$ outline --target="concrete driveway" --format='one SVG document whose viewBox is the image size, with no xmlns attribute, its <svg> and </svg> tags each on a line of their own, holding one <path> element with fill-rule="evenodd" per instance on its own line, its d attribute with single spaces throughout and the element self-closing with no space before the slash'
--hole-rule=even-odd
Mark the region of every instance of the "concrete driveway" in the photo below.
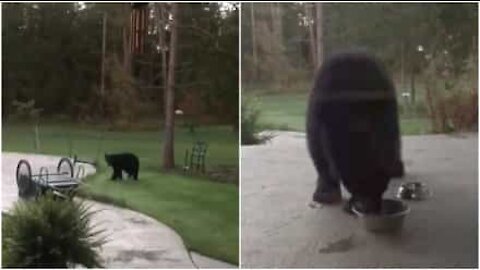
<svg viewBox="0 0 480 270">
<path fill-rule="evenodd" d="M 264 145 L 242 147 L 242 198 L 241 202 L 242 224 L 242 267 L 247 268 L 273 267 L 278 268 L 311 268 L 346 268 L 393 267 L 398 268 L 461 267 L 478 268 L 478 134 L 411 136 L 403 137 L 403 155 L 407 173 L 403 180 L 393 180 L 385 197 L 392 197 L 397 186 L 404 181 L 423 181 L 433 190 L 433 197 L 424 201 L 408 202 L 411 210 L 405 221 L 402 233 L 398 236 L 373 234 L 365 231 L 357 219 L 344 213 L 340 206 L 308 207 L 315 184 L 316 174 L 307 152 L 304 133 L 276 132 L 276 138 Z M 344 192 L 345 199 L 348 194 Z"/>
<path fill-rule="evenodd" d="M 234 266 L 193 253 L 187 251 L 180 236 L 170 228 L 152 218 L 137 212 L 113 206 L 92 201 L 88 201 L 94 211 L 101 210 L 93 216 L 93 224 L 97 224 L 99 229 L 105 229 L 106 242 L 100 252 L 106 268 L 230 268 Z M 28 154 L 10 153 L 2 153 L 2 211 L 8 211 L 18 199 L 18 191 L 15 179 L 15 170 L 19 159 L 27 159 L 32 167 L 32 173 L 38 173 L 40 166 L 46 166 L 50 172 L 55 171 L 60 157 Z M 93 166 L 85 165 L 86 174 L 91 174 L 95 172 Z"/>
</svg>

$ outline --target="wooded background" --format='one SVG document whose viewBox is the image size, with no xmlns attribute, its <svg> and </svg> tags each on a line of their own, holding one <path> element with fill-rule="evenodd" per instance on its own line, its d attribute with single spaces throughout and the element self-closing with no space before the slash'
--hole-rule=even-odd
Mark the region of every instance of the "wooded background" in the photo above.
<svg viewBox="0 0 480 270">
<path fill-rule="evenodd" d="M 268 95 L 292 93 L 308 93 L 311 88 L 315 72 L 321 64 L 323 59 L 337 51 L 352 49 L 364 49 L 377 56 L 385 65 L 394 80 L 398 94 L 401 116 L 411 115 L 422 118 L 428 116 L 431 120 L 434 133 L 454 130 L 471 129 L 477 127 L 478 111 L 477 97 L 478 85 L 478 7 L 476 3 L 279 3 L 243 3 L 242 8 L 241 54 L 242 66 L 242 90 L 244 94 L 254 94 L 263 95 L 262 100 L 268 100 Z"/>
<path fill-rule="evenodd" d="M 3 71 L 3 118 L 7 119 L 22 109 L 34 107 L 45 117 L 62 116 L 70 119 L 94 122 L 109 121 L 114 124 L 124 125 L 148 118 L 163 119 L 165 94 L 172 23 L 172 5 L 167 3 L 101 3 L 18 3 L 2 5 Z M 197 122 L 229 124 L 235 126 L 238 122 L 238 20 L 239 6 L 231 3 L 178 4 L 178 36 L 175 71 L 175 96 L 174 107 L 183 111 L 185 118 L 194 118 Z"/>
<path fill-rule="evenodd" d="M 396 80 L 405 84 L 411 74 L 418 74 L 426 67 L 428 60 L 447 52 L 454 66 L 454 72 L 461 72 L 465 62 L 469 57 L 477 55 L 477 21 L 478 11 L 476 3 L 450 4 L 405 4 L 383 3 L 360 4 L 352 3 L 295 3 L 291 4 L 277 3 L 243 3 L 242 8 L 242 79 L 248 90 L 258 84 L 275 85 L 279 88 L 286 88 L 299 81 L 309 80 L 321 59 L 338 50 L 354 48 L 363 48 L 372 52 L 384 61 L 388 68 L 395 74 Z M 419 45 L 424 50 L 419 52 Z"/>
</svg>

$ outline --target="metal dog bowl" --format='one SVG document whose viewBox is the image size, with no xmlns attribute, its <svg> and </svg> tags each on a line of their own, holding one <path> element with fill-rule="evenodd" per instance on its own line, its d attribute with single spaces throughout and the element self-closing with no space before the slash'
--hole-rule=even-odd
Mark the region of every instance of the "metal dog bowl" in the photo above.
<svg viewBox="0 0 480 270">
<path fill-rule="evenodd" d="M 382 202 L 382 208 L 380 214 L 366 214 L 359 211 L 353 207 L 352 209 L 355 214 L 359 217 L 364 226 L 368 231 L 375 232 L 395 232 L 400 230 L 403 226 L 404 220 L 406 215 L 410 212 L 410 208 L 403 202 L 399 200 L 389 199 L 384 199 Z"/>
<path fill-rule="evenodd" d="M 396 196 L 400 199 L 411 200 L 423 200 L 431 196 L 432 195 L 426 184 L 419 182 L 410 182 L 402 184 L 399 188 L 398 188 Z"/>
</svg>

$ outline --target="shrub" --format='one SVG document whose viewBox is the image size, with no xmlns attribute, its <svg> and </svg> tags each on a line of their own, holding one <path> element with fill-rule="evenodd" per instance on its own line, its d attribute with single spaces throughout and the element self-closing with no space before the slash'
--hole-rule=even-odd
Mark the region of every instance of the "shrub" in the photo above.
<svg viewBox="0 0 480 270">
<path fill-rule="evenodd" d="M 141 101 L 134 79 L 128 70 L 126 70 L 116 53 L 106 58 L 105 88 L 102 95 L 98 86 L 92 86 L 91 92 L 91 96 L 88 102 L 84 103 L 74 103 L 73 110 L 76 114 L 76 118 L 80 121 L 90 123 L 94 123 L 100 120 L 107 121 L 110 129 L 119 130 L 127 130 L 131 129 L 133 124 L 137 123 L 139 118 L 139 113 L 141 109 L 147 109 Z"/>
<path fill-rule="evenodd" d="M 256 133 L 258 132 L 258 120 L 260 113 L 260 111 L 257 106 L 258 102 L 254 98 L 250 97 L 242 98 L 241 115 L 241 144 L 249 145 L 250 144 L 255 144 L 260 143 L 261 140 Z"/>
<path fill-rule="evenodd" d="M 36 108 L 35 105 L 35 100 L 31 99 L 29 101 L 23 102 L 16 100 L 15 99 L 12 103 L 13 108 L 14 106 L 14 112 L 9 116 L 13 119 L 17 120 L 26 121 L 31 120 L 38 121 L 40 114 L 42 110 L 41 108 Z"/>
<path fill-rule="evenodd" d="M 50 194 L 33 201 L 19 201 L 8 215 L 3 215 L 2 232 L 2 266 L 20 268 L 65 268 L 80 265 L 86 267 L 101 267 L 100 258 L 96 249 L 103 244 L 104 240 L 99 235 L 101 231 L 94 231 L 90 223 L 93 212 L 84 203 L 67 200 L 54 200 Z"/>
<path fill-rule="evenodd" d="M 401 117 L 404 118 L 416 118 L 420 117 L 420 118 L 428 116 L 428 112 L 427 107 L 424 101 L 417 101 L 413 103 L 412 102 L 406 103 L 404 100 L 398 99 L 398 111 Z"/>
<path fill-rule="evenodd" d="M 135 123 L 138 119 L 139 100 L 138 91 L 135 87 L 133 78 L 129 72 L 125 70 L 117 56 L 113 56 L 108 62 L 108 67 L 109 73 L 106 82 L 107 86 L 105 90 L 106 97 L 104 97 L 103 102 L 105 113 L 105 115 L 114 129 L 128 129 L 132 123 Z"/>
<path fill-rule="evenodd" d="M 472 55 L 465 63 L 463 70 L 460 72 L 454 72 L 451 67 L 451 59 L 445 55 L 440 55 L 433 59 L 427 68 L 427 73 L 426 100 L 429 114 L 434 132 L 443 132 L 473 130 L 477 128 L 478 116 L 477 82 L 478 80 L 477 76 L 478 72 L 476 56 Z"/>
</svg>

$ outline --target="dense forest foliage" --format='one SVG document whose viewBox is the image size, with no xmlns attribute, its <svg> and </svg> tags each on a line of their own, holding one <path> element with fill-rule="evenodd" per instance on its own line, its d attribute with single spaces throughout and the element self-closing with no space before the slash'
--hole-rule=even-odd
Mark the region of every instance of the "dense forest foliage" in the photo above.
<svg viewBox="0 0 480 270">
<path fill-rule="evenodd" d="M 385 64 L 395 83 L 400 103 L 400 112 L 402 117 L 429 118 L 434 132 L 445 132 L 455 130 L 476 129 L 478 116 L 477 92 L 478 78 L 478 5 L 473 3 L 322 3 L 246 3 L 242 5 L 242 45 L 242 89 L 244 94 L 257 94 L 261 95 L 276 94 L 309 93 L 314 74 L 324 59 L 333 53 L 344 50 L 357 49 L 365 50 L 376 56 Z"/>
<path fill-rule="evenodd" d="M 3 114 L 4 119 L 23 110 L 36 108 L 42 117 L 62 115 L 76 120 L 133 122 L 145 118 L 159 119 L 163 115 L 166 61 L 163 57 L 168 54 L 169 28 L 170 15 L 167 3 L 134 4 L 126 3 L 99 4 L 95 3 L 18 3 L 2 5 L 3 19 L 3 52 Z M 175 69 L 175 107 L 196 120 L 235 125 L 238 121 L 238 5 L 227 3 L 179 4 L 177 63 Z M 135 9 L 142 10 L 146 15 L 142 35 L 142 49 L 132 49 L 132 39 L 135 34 L 132 25 L 132 14 Z M 105 54 L 101 52 L 105 45 Z"/>
<path fill-rule="evenodd" d="M 242 5 L 242 54 L 243 82 L 248 84 L 269 83 L 279 80 L 287 84 L 311 76 L 315 66 L 311 48 L 320 46 L 324 57 L 338 50 L 354 48 L 367 49 L 382 59 L 392 71 L 399 75 L 403 72 L 405 77 L 410 73 L 416 73 L 426 67 L 429 60 L 447 52 L 457 72 L 461 72 L 464 66 L 464 61 L 477 54 L 477 23 L 478 11 L 476 3 L 450 4 L 433 4 L 427 3 L 415 4 L 373 3 L 366 4 L 348 3 L 328 3 L 324 4 L 298 3 L 291 4 L 275 3 L 248 3 Z"/>
</svg>

